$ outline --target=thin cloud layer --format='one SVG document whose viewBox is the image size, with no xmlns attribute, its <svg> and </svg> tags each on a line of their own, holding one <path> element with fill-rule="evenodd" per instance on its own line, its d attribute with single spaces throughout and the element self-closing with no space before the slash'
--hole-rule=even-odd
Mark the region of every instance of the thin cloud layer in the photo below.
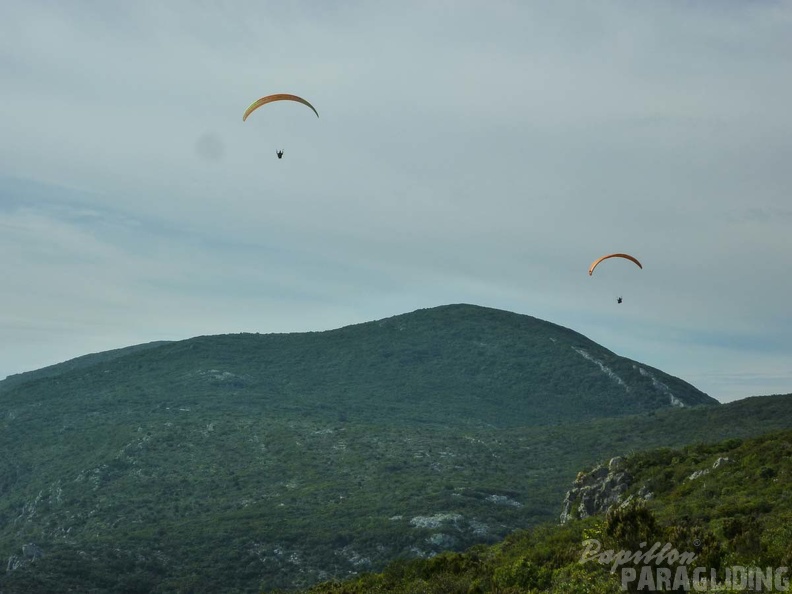
<svg viewBox="0 0 792 594">
<path fill-rule="evenodd" d="M 0 271 L 6 281 L 0 292 L 3 377 L 95 350 L 210 333 L 319 330 L 452 302 L 471 302 L 526 313 L 573 328 L 619 353 L 676 374 L 721 400 L 790 390 L 792 227 L 788 199 L 792 180 L 792 80 L 792 10 L 783 3 L 596 3 L 435 2 L 369 3 L 250 2 L 225 5 L 141 2 L 123 6 L 36 5 L 19 1 L 0 7 L 0 130 Z M 299 105 L 274 105 L 243 123 L 242 112 L 253 99 L 272 92 L 292 92 L 307 98 L 319 109 L 320 119 Z M 585 272 L 593 259 L 611 251 L 630 251 L 644 262 L 643 271 L 607 267 L 590 279 Z"/>
</svg>

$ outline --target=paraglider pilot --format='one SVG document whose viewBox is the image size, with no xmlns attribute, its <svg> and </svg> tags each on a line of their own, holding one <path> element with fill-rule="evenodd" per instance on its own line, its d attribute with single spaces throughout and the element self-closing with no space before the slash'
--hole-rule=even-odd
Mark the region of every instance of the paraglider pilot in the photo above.
<svg viewBox="0 0 792 594">
<path fill-rule="evenodd" d="M 283 150 L 279 150 L 275 152 L 280 160 L 283 156 L 284 152 Z"/>
</svg>

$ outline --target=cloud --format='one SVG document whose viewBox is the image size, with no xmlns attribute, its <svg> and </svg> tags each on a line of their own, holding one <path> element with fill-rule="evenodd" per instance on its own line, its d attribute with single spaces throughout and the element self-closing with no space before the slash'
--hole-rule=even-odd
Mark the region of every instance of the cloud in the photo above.
<svg viewBox="0 0 792 594">
<path fill-rule="evenodd" d="M 732 220 L 753 222 L 760 223 L 770 223 L 787 224 L 792 222 L 792 209 L 787 208 L 765 207 L 751 207 L 733 216 Z"/>
<path fill-rule="evenodd" d="M 723 366 L 789 354 L 770 329 L 785 327 L 791 283 L 788 190 L 792 185 L 792 116 L 788 56 L 792 54 L 792 11 L 786 4 L 726 2 L 718 5 L 640 2 L 483 4 L 477 2 L 387 3 L 244 2 L 236 5 L 142 2 L 111 9 L 77 2 L 66 6 L 17 3 L 4 6 L 0 26 L 0 75 L 6 83 L 0 101 L 0 222 L 5 288 L 0 289 L 3 322 L 20 345 L 26 328 L 44 338 L 49 323 L 61 348 L 77 355 L 85 344 L 113 346 L 212 331 L 327 328 L 449 302 L 476 302 L 528 313 L 584 331 L 610 348 L 693 373 L 679 343 L 695 344 L 704 369 L 709 348 Z M 240 115 L 253 99 L 270 92 L 295 92 L 315 104 L 322 117 L 280 105 L 243 124 Z M 639 275 L 613 266 L 594 279 L 585 274 L 592 259 L 611 251 L 629 251 L 645 264 Z M 34 360 L 13 356 L 9 373 Z M 625 296 L 623 307 L 614 311 L 616 294 Z"/>
</svg>

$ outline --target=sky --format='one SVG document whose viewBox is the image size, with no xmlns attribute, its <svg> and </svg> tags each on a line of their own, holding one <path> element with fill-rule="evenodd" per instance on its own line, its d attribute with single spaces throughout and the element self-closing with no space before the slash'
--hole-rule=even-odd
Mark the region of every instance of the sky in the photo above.
<svg viewBox="0 0 792 594">
<path fill-rule="evenodd" d="M 87 354 L 140 343 L 237 332 L 298 332 L 330 329 L 451 303 L 470 303 L 531 315 L 578 331 L 612 351 L 680 377 L 722 402 L 792 390 L 792 2 L 782 2 L 415 0 L 140 1 L 124 3 L 5 0 L 0 9 L 0 378 Z M 253 100 L 272 93 L 295 93 L 313 103 L 320 117 L 294 101 L 265 105 L 242 123 L 242 113 Z M 644 267 L 613 258 L 587 274 L 591 261 L 610 252 L 630 252 Z"/>
</svg>

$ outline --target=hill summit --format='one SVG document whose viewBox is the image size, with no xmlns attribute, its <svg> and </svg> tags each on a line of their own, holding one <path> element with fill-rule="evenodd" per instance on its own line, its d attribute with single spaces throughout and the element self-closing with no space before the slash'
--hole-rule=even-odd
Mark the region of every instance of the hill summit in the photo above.
<svg viewBox="0 0 792 594">
<path fill-rule="evenodd" d="M 24 386 L 24 391 L 43 389 L 49 396 L 77 391 L 81 400 L 99 394 L 122 396 L 126 406 L 146 403 L 190 407 L 210 403 L 257 412 L 281 410 L 334 421 L 351 420 L 372 423 L 421 423 L 502 427 L 553 424 L 641 413 L 664 408 L 718 403 L 686 382 L 648 366 L 619 356 L 572 330 L 529 316 L 479 306 L 459 304 L 436 307 L 329 331 L 281 334 L 237 334 L 199 337 L 176 342 L 156 343 L 83 357 L 42 371 L 10 377 L 0 387 Z M 36 381 L 23 382 L 27 374 Z"/>
<path fill-rule="evenodd" d="M 560 500 L 576 472 L 597 458 L 655 444 L 684 443 L 698 435 L 736 434 L 787 422 L 790 413 L 781 404 L 760 414 L 735 410 L 712 399 L 686 383 L 649 366 L 620 357 L 571 330 L 528 316 L 469 305 L 448 305 L 324 332 L 204 336 L 175 342 L 145 344 L 86 356 L 0 381 L 0 559 L 6 560 L 6 573 L 0 572 L 0 591 L 184 592 L 255 591 L 307 586 L 318 581 L 377 569 L 393 558 L 429 557 L 443 551 L 494 541 L 517 529 L 558 517 Z"/>
</svg>

